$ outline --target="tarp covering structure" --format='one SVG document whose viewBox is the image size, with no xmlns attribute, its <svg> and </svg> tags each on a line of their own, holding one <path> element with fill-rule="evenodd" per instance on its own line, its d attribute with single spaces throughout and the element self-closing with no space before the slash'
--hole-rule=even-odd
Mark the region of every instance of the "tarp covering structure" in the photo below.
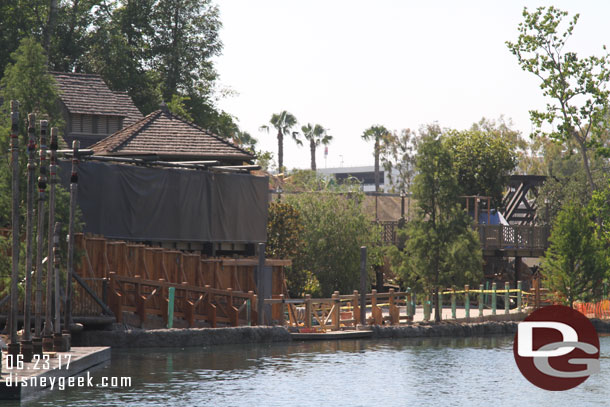
<svg viewBox="0 0 610 407">
<path fill-rule="evenodd" d="M 213 173 L 208 171 L 156 168 L 86 161 L 78 165 L 78 201 L 85 223 L 84 232 L 103 235 L 108 238 L 142 241 L 207 242 L 255 243 L 266 241 L 268 178 L 244 174 Z M 66 165 L 61 173 L 66 186 L 70 172 Z"/>
</svg>

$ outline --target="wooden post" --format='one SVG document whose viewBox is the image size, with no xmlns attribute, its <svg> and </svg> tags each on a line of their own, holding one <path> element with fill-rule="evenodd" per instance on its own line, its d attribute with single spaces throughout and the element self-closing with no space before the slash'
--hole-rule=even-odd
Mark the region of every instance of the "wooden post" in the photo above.
<svg viewBox="0 0 610 407">
<path fill-rule="evenodd" d="M 452 311 L 451 309 L 452 315 L 452 319 L 457 319 L 456 312 L 456 299 L 455 288 L 452 288 L 451 301 L 451 305 Z"/>
<path fill-rule="evenodd" d="M 411 288 L 407 288 L 407 302 L 406 307 L 407 317 L 407 321 L 413 321 L 414 312 L 413 301 L 414 303 L 413 296 L 413 295 L 411 291 Z"/>
<path fill-rule="evenodd" d="M 352 302 L 353 312 L 354 326 L 358 324 L 358 321 L 360 321 L 360 311 L 359 298 L 359 294 L 357 290 L 353 290 L 353 297 Z"/>
<path fill-rule="evenodd" d="M 311 295 L 306 293 L 305 298 L 305 322 L 304 320 L 305 327 L 310 328 L 312 327 L 312 312 Z"/>
<path fill-rule="evenodd" d="M 20 232 L 19 221 L 19 204 L 20 200 L 19 185 L 19 141 L 18 137 L 19 105 L 18 101 L 11 101 L 11 130 L 10 137 L 11 141 L 12 165 L 12 268 L 11 275 L 9 329 L 10 341 L 8 348 L 8 354 L 12 355 L 11 362 L 11 366 L 15 366 L 17 362 L 17 358 L 20 348 L 17 337 L 18 314 L 18 295 L 19 263 L 20 245 L 19 236 Z"/>
<path fill-rule="evenodd" d="M 366 295 L 367 285 L 366 283 L 367 279 L 366 266 L 367 250 L 366 246 L 362 246 L 360 249 L 361 256 L 360 269 L 360 324 L 364 326 L 366 323 Z"/>
<path fill-rule="evenodd" d="M 50 147 L 49 185 L 49 197 L 48 246 L 46 289 L 46 299 L 45 320 L 43 332 L 43 348 L 47 351 L 51 351 L 52 341 L 48 341 L 54 331 L 52 319 L 53 293 L 53 269 L 54 265 L 53 240 L 53 228 L 55 224 L 55 198 L 56 174 L 57 170 L 56 161 L 56 152 L 58 147 L 57 138 L 57 128 L 51 128 Z"/>
<path fill-rule="evenodd" d="M 497 296 L 496 289 L 497 291 L 497 286 L 496 282 L 493 282 L 492 285 L 492 315 L 496 315 L 497 301 Z"/>
<path fill-rule="evenodd" d="M 34 212 L 33 208 L 35 176 L 35 150 L 36 146 L 35 139 L 35 115 L 31 112 L 28 116 L 28 143 L 27 148 L 28 152 L 26 204 L 27 208 L 26 221 L 26 253 L 24 311 L 24 323 L 23 334 L 21 344 L 21 351 L 24 362 L 31 362 L 33 355 L 33 350 L 31 332 L 31 313 L 32 283 L 31 279 L 33 266 L 33 222 Z"/>
<path fill-rule="evenodd" d="M 395 303 L 395 292 L 393 288 L 390 288 L 389 293 L 389 305 L 390 319 L 391 325 L 394 325 L 399 324 L 400 319 L 399 316 L 399 310 Z"/>
<path fill-rule="evenodd" d="M 507 280 L 507 282 L 505 282 L 505 294 L 504 298 L 505 306 L 505 314 L 509 314 L 510 310 L 509 308 L 510 302 L 509 289 L 510 291 L 510 284 Z"/>
<path fill-rule="evenodd" d="M 523 282 L 519 281 L 517 283 L 517 289 L 519 290 L 517 294 L 517 304 L 518 312 L 521 313 L 522 311 L 522 283 Z"/>
<path fill-rule="evenodd" d="M 538 275 L 535 275 L 533 279 L 534 293 L 534 309 L 536 310 L 540 308 L 540 281 Z"/>
<path fill-rule="evenodd" d="M 264 317 L 264 300 L 266 297 L 266 293 L 264 293 L 264 280 L 265 250 L 265 243 L 258 243 L 258 256 L 257 281 L 257 291 L 258 299 L 257 303 L 258 325 L 261 326 L 265 324 Z"/>
<path fill-rule="evenodd" d="M 469 285 L 465 285 L 464 289 L 465 293 L 465 316 L 466 320 L 469 320 L 470 318 L 470 304 L 469 289 Z"/>
<path fill-rule="evenodd" d="M 439 320 L 441 320 L 443 319 L 442 315 L 443 309 L 443 303 L 442 290 L 439 289 L 436 298 L 439 303 Z M 431 307 L 433 307 L 433 304 L 431 304 Z M 433 297 L 434 299 L 434 296 Z"/>
<path fill-rule="evenodd" d="M 54 311 L 54 319 L 53 323 L 54 327 L 54 336 L 61 335 L 60 309 L 61 311 L 59 267 L 59 254 L 60 246 L 59 237 L 61 226 L 60 222 L 56 222 L 54 226 L 53 239 L 53 267 L 54 289 L 54 297 L 53 301 Z"/>
<path fill-rule="evenodd" d="M 431 308 L 430 304 L 431 305 L 429 297 L 425 297 L 423 306 L 424 320 L 425 321 L 427 322 L 430 321 Z"/>
<path fill-rule="evenodd" d="M 64 311 L 64 323 L 65 329 L 69 331 L 72 321 L 71 297 L 72 295 L 72 276 L 74 272 L 74 227 L 77 198 L 78 176 L 77 172 L 78 162 L 78 155 L 79 143 L 78 139 L 73 141 L 72 164 L 72 168 L 70 182 L 70 203 L 69 216 L 68 239 L 67 267 L 66 274 L 66 285 Z"/>
<path fill-rule="evenodd" d="M 175 291 L 175 287 L 169 287 L 168 292 L 168 321 L 167 326 L 169 329 L 173 328 L 174 309 Z"/>
<path fill-rule="evenodd" d="M 246 316 L 247 326 L 252 326 L 252 317 L 251 313 L 252 301 L 251 297 L 246 300 Z M 250 291 L 248 293 L 252 298 L 253 293 L 254 292 Z"/>
<path fill-rule="evenodd" d="M 340 328 L 340 307 L 339 292 L 335 291 L 332 295 L 333 302 L 332 315 L 333 330 L 339 330 Z"/>
<path fill-rule="evenodd" d="M 484 297 L 484 292 L 483 294 L 484 288 L 483 284 L 480 284 L 479 287 L 479 294 L 478 303 L 479 313 L 479 317 L 483 317 Z"/>
<path fill-rule="evenodd" d="M 34 343 L 35 353 L 42 357 L 42 293 L 43 287 L 42 283 L 43 279 L 43 248 L 45 221 L 44 211 L 46 198 L 45 194 L 47 183 L 46 152 L 46 146 L 48 122 L 45 120 L 40 120 L 40 142 L 39 159 L 38 196 L 37 225 L 37 245 L 36 268 L 35 314 Z"/>
</svg>

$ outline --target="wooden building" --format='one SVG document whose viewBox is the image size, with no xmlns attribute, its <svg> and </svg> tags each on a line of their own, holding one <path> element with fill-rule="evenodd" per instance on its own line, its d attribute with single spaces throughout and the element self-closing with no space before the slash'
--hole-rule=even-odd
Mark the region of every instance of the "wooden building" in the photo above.
<svg viewBox="0 0 610 407">
<path fill-rule="evenodd" d="M 110 90 L 99 74 L 93 74 L 50 72 L 57 83 L 60 96 L 59 102 L 65 124 L 62 134 L 67 144 L 71 145 L 73 140 L 79 140 L 82 148 L 86 148 L 95 143 L 128 126 L 141 119 L 142 115 L 126 92 L 114 92 Z"/>
</svg>

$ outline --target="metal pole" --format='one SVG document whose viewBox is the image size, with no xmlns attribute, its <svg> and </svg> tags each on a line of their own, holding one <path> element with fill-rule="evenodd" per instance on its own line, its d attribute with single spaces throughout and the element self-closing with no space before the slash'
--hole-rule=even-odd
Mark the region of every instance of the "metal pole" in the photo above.
<svg viewBox="0 0 610 407">
<path fill-rule="evenodd" d="M 366 307 L 367 275 L 366 271 L 367 249 L 365 245 L 360 248 L 361 257 L 360 268 L 360 308 L 360 323 L 362 326 L 366 325 Z"/>
<path fill-rule="evenodd" d="M 35 115 L 31 112 L 28 116 L 28 144 L 27 187 L 26 204 L 27 208 L 26 221 L 26 253 L 24 313 L 24 322 L 23 335 L 21 345 L 21 352 L 26 363 L 31 361 L 33 356 L 33 351 L 31 333 L 31 302 L 32 292 L 31 281 L 33 257 L 33 250 L 32 246 L 33 236 L 33 201 L 35 177 L 35 151 L 36 147 L 35 136 Z"/>
<path fill-rule="evenodd" d="M 64 329 L 69 332 L 72 322 L 71 306 L 72 284 L 72 279 L 74 263 L 74 227 L 76 207 L 78 180 L 78 175 L 77 171 L 78 165 L 78 157 L 79 141 L 74 139 L 73 144 L 72 170 L 70 182 L 70 209 L 69 216 L 68 245 L 67 269 L 64 311 L 65 318 L 64 321 Z"/>
<path fill-rule="evenodd" d="M 53 282 L 54 255 L 53 250 L 53 227 L 55 223 L 55 196 L 56 174 L 57 168 L 56 164 L 57 138 L 57 129 L 52 127 L 51 131 L 50 146 L 49 187 L 49 206 L 48 239 L 48 247 L 46 289 L 46 298 L 45 321 L 43 333 L 43 348 L 47 351 L 51 351 L 53 347 L 52 333 L 54 332 L 52 318 L 53 292 L 52 288 Z"/>
<path fill-rule="evenodd" d="M 45 194 L 47 183 L 46 148 L 48 122 L 45 120 L 40 120 L 40 148 L 39 155 L 40 163 L 39 167 L 38 188 L 39 192 L 37 218 L 38 216 L 37 234 L 36 280 L 35 307 L 34 349 L 34 353 L 42 356 L 42 293 L 43 287 L 42 283 L 43 271 L 43 251 L 45 220 L 44 211 L 45 207 L 44 203 L 46 199 Z"/>
<path fill-rule="evenodd" d="M 11 101 L 11 130 L 10 137 L 11 141 L 12 163 L 12 265 L 11 278 L 10 301 L 10 322 L 9 326 L 10 340 L 8 347 L 8 352 L 11 356 L 12 366 L 16 364 L 20 346 L 17 340 L 18 294 L 19 264 L 20 243 L 19 238 L 19 203 L 20 199 L 19 188 L 19 144 L 18 135 L 19 105 L 18 101 Z"/>
<path fill-rule="evenodd" d="M 257 303 L 258 325 L 260 326 L 264 325 L 264 300 L 265 296 L 264 283 L 264 276 L 265 254 L 265 243 L 258 243 L 258 256 L 257 281 Z"/>
</svg>

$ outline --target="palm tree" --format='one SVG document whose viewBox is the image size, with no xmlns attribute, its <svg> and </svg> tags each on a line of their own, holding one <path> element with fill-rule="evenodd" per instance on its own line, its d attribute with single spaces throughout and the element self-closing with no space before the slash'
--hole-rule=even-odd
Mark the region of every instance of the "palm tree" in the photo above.
<svg viewBox="0 0 610 407">
<path fill-rule="evenodd" d="M 332 139 L 332 136 L 327 134 L 327 129 L 318 124 L 314 126 L 307 124 L 307 125 L 300 127 L 306 140 L 309 140 L 310 145 L 311 159 L 311 170 L 316 172 L 316 148 L 321 144 L 328 145 Z"/>
<path fill-rule="evenodd" d="M 285 110 L 278 114 L 273 114 L 270 120 L 270 124 L 277 130 L 278 148 L 278 173 L 283 173 L 283 147 L 284 135 L 290 134 L 294 140 L 298 145 L 302 145 L 302 142 L 299 138 L 299 132 L 291 132 L 292 128 L 297 125 L 297 120 L 295 116 Z M 259 128 L 268 132 L 270 128 L 268 125 L 264 125 Z"/>
<path fill-rule="evenodd" d="M 375 179 L 375 192 L 379 192 L 379 158 L 381 151 L 381 142 L 391 134 L 384 126 L 375 125 L 365 130 L 361 137 L 367 141 L 374 140 L 375 144 L 374 149 L 374 155 L 375 161 L 374 165 Z"/>
</svg>

